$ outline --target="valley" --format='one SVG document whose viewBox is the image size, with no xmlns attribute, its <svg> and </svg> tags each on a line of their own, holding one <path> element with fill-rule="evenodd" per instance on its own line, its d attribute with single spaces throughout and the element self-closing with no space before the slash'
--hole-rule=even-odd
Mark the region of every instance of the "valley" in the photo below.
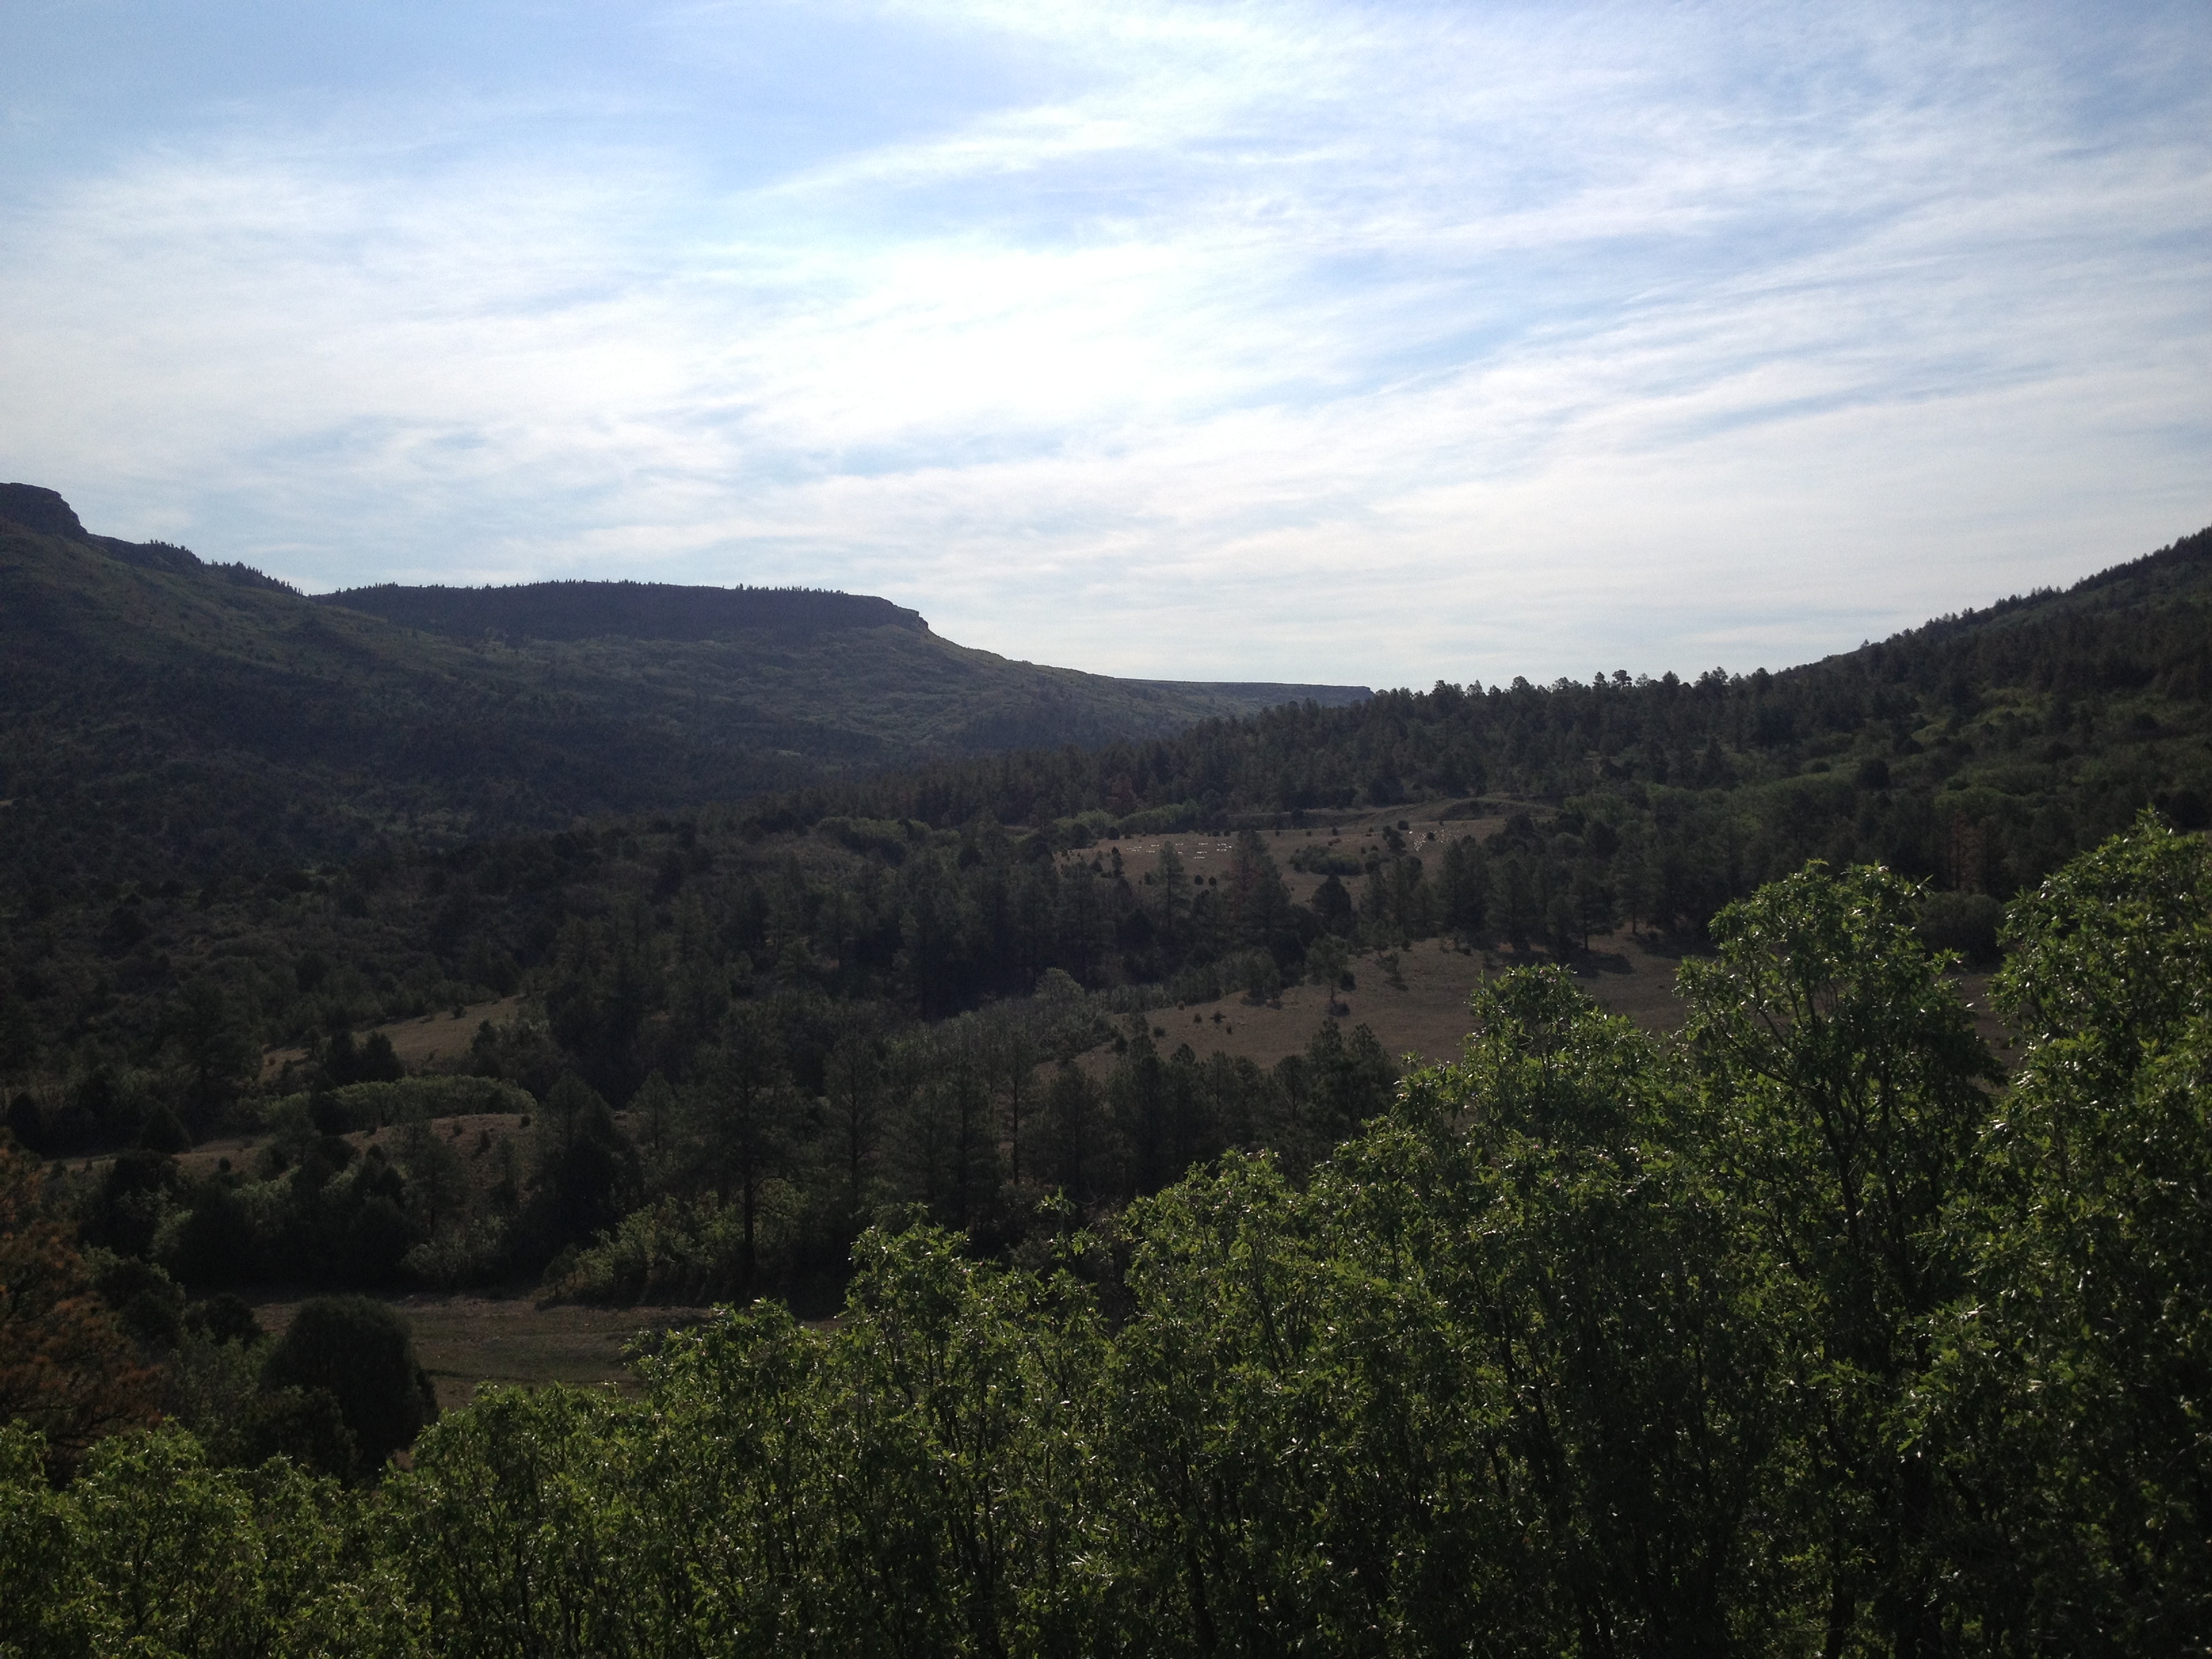
<svg viewBox="0 0 2212 1659">
<path fill-rule="evenodd" d="M 1384 1443 L 1528 1480 L 1539 1421 L 1473 1357 L 1498 1344 L 1560 1394 L 1541 1410 L 1645 1493 L 1665 1481 L 1622 1435 L 1621 1399 L 1682 1444 L 1758 1420 L 1730 1477 L 1789 1494 L 1826 1396 L 1774 1358 L 1833 1342 L 1894 1357 L 1966 1306 L 2070 1308 L 2101 1281 L 2035 1278 L 2087 1236 L 2053 1218 L 2102 1203 L 2160 1286 L 2195 1259 L 2129 1183 L 2193 1180 L 2191 1146 L 2188 988 L 2203 982 L 2212 767 L 2212 532 L 2101 574 L 1784 672 L 1399 690 L 1106 681 L 963 652 L 881 602 L 842 595 L 576 586 L 302 597 L 175 549 L 101 542 L 38 502 L 45 526 L 0 524 L 6 854 L 0 858 L 0 1252 L 35 1249 L 58 1293 L 37 1313 L 85 1361 L 39 1372 L 15 1416 L 61 1474 L 180 1447 L 216 1482 L 319 1477 L 367 1514 L 486 1483 L 623 1504 L 702 1456 L 748 1539 L 768 1534 L 726 1413 L 766 1425 L 819 1534 L 870 1528 L 882 1468 L 947 1468 L 936 1425 L 999 1411 L 992 1479 L 1092 1516 L 1171 1502 L 1180 1476 L 1145 1462 L 1199 1399 L 1251 1468 L 1279 1468 L 1288 1429 L 1248 1400 L 1291 1401 L 1334 1460 L 1278 1519 L 1351 1501 Z M 1953 1418 L 1952 1467 L 2008 1504 L 2046 1504 L 2014 1432 Z M 1882 1373 L 1890 1392 L 2012 1388 L 1966 1348 Z M 2004 1339 L 2071 1365 L 2118 1364 L 2077 1333 L 2124 1329 L 2124 1306 Z M 383 1405 L 302 1358 L 342 1340 L 386 1356 Z M 692 1562 L 674 1497 L 627 1513 L 665 1559 Z M 1907 1316 L 1897 1254 L 1927 1250 L 1946 1300 Z M 902 1497 L 949 1537 L 998 1499 Z M 1132 1580 L 1158 1571 L 1142 1528 L 1100 1525 Z M 1849 1203 L 1899 1231 L 1862 1249 L 1820 1221 Z M 412 1523 L 381 1535 L 417 1575 L 442 1533 Z M 1710 1340 L 1740 1345 L 1698 1389 L 1669 1381 Z M 2094 1188 L 2051 1158 L 2060 1143 L 2103 1148 Z M 2074 1399 L 2010 1422 L 2116 1420 Z M 1510 1431 L 1446 1434 L 1470 1397 Z M 871 1549 L 805 1568 L 828 1579 L 890 1559 Z M 781 1570 L 746 1578 L 763 1607 L 804 1579 Z M 2113 1337 L 2139 1373 L 2167 1349 Z M 1402 1389 L 1427 1429 L 1385 1421 Z"/>
</svg>

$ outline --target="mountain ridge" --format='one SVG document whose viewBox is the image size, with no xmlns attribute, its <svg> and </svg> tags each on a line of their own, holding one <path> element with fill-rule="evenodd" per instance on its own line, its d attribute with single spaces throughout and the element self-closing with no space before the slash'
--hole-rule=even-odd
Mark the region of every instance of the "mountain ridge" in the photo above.
<svg viewBox="0 0 2212 1659">
<path fill-rule="evenodd" d="M 373 615 L 398 625 L 461 639 L 486 635 L 569 641 L 604 637 L 695 641 L 756 630 L 801 635 L 866 627 L 899 627 L 927 634 L 929 627 L 920 613 L 878 597 L 810 588 L 723 587 L 616 580 L 558 580 L 480 587 L 381 584 L 311 596 L 311 603 Z"/>
<path fill-rule="evenodd" d="M 1124 680 L 1007 659 L 942 640 L 915 612 L 865 596 L 578 584 L 486 590 L 370 590 L 311 599 L 249 567 L 207 563 L 186 549 L 93 536 L 56 491 L 0 485 L 0 798 L 16 801 L 4 868 L 48 880 L 349 860 L 383 847 L 559 829 L 583 815 L 673 810 L 945 756 L 978 756 L 1012 747 L 1147 738 L 1290 700 L 1358 701 L 1366 688 Z M 436 625 L 428 629 L 362 608 L 377 605 Z M 663 638 L 609 631 L 613 620 Z"/>
</svg>

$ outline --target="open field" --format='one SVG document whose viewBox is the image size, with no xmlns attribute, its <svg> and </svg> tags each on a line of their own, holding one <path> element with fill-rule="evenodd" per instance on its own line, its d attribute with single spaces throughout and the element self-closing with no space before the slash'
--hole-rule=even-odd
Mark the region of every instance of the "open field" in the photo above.
<svg viewBox="0 0 2212 1659">
<path fill-rule="evenodd" d="M 1469 1026 L 1468 1000 L 1482 981 L 1516 964 L 1510 956 L 1467 954 L 1438 941 L 1426 941 L 1396 953 L 1403 989 L 1389 984 L 1376 957 L 1363 955 L 1352 963 L 1358 986 L 1337 1000 L 1346 1025 L 1366 1024 L 1393 1057 L 1413 1054 L 1427 1064 L 1456 1060 Z M 1217 1052 L 1250 1058 L 1265 1067 L 1304 1048 L 1325 1015 L 1323 992 L 1314 985 L 1285 988 L 1274 1006 L 1257 1006 L 1241 996 L 1153 1012 L 1152 1023 L 1168 1049 L 1187 1042 L 1201 1060 Z M 1577 982 L 1599 1005 L 1651 1030 L 1679 1030 L 1687 1011 L 1673 989 L 1678 959 L 1623 934 L 1593 941 L 1592 957 L 1576 966 Z M 2008 1034 L 1988 1005 L 1986 975 L 1966 975 L 1958 981 L 1978 1029 L 2001 1063 L 2009 1067 L 2018 1057 Z M 1111 1054 L 1103 1048 L 1092 1056 L 1102 1070 L 1111 1064 Z"/>
<path fill-rule="evenodd" d="M 1338 994 L 1339 1016 L 1347 1026 L 1365 1023 L 1394 1057 L 1412 1054 L 1430 1063 L 1456 1059 L 1469 1025 L 1468 1000 L 1479 985 L 1516 964 L 1511 957 L 1464 951 L 1449 943 L 1430 939 L 1394 953 L 1401 985 L 1390 983 L 1385 959 L 1371 954 L 1352 959 L 1356 988 Z M 1264 1066 L 1303 1048 L 1326 1014 L 1323 988 L 1304 982 L 1285 988 L 1272 1006 L 1256 1006 L 1240 995 L 1153 1012 L 1152 1020 L 1168 1046 L 1187 1042 L 1201 1060 L 1217 1052 L 1250 1058 Z M 1578 981 L 1604 1006 L 1653 1030 L 1674 1030 L 1681 1022 L 1684 1009 L 1671 992 L 1675 961 L 1624 936 L 1595 943 L 1591 961 L 1578 969 Z"/>
<path fill-rule="evenodd" d="M 422 1362 L 434 1381 L 441 1407 L 466 1404 L 480 1382 L 533 1386 L 556 1382 L 636 1386 L 623 1351 L 638 1334 L 695 1322 L 705 1313 L 702 1308 L 642 1307 L 615 1310 L 573 1306 L 538 1308 L 526 1293 L 511 1297 L 422 1294 L 386 1298 L 410 1321 Z M 254 1310 L 265 1330 L 281 1334 L 306 1297 L 295 1295 L 254 1300 Z"/>
<path fill-rule="evenodd" d="M 1346 1024 L 1367 1024 L 1388 1053 L 1433 1063 L 1456 1059 L 1468 1025 L 1468 999 L 1483 981 L 1523 962 L 1510 952 L 1464 951 L 1449 939 L 1425 940 L 1395 952 L 1401 985 L 1391 983 L 1386 959 L 1370 953 L 1352 959 L 1357 988 L 1338 999 Z M 1261 832 L 1294 900 L 1309 904 L 1327 877 L 1292 869 L 1288 860 L 1303 848 L 1327 848 L 1357 863 L 1381 850 L 1383 828 L 1404 823 L 1406 840 L 1427 863 L 1455 838 L 1486 838 L 1504 826 L 1506 802 L 1446 802 L 1339 815 L 1336 822 L 1311 828 Z M 1155 1012 L 1152 1022 L 1168 1047 L 1187 1042 L 1201 1060 L 1217 1052 L 1248 1057 L 1266 1066 L 1304 1047 L 1325 1015 L 1322 988 L 1301 983 L 1286 988 L 1272 1006 L 1256 1006 L 1240 995 Z M 1662 940 L 1624 930 L 1592 938 L 1589 954 L 1571 965 L 1583 988 L 1607 1010 L 1653 1030 L 1679 1030 L 1687 1012 L 1673 988 L 1681 955 Z M 1133 838 L 1066 854 L 1068 860 L 1103 859 L 1117 850 L 1132 880 L 1152 868 L 1163 845 L 1173 845 L 1188 872 L 1199 878 L 1226 869 L 1232 842 L 1224 836 L 1184 834 Z M 2008 1066 L 2015 1056 L 2008 1035 L 1989 1005 L 1987 975 L 1960 975 L 1960 988 L 1984 1041 Z M 1340 876 L 1355 895 L 1363 876 Z"/>
<path fill-rule="evenodd" d="M 458 1012 L 450 1009 L 366 1029 L 356 1035 L 362 1038 L 379 1031 L 388 1038 L 398 1059 L 410 1073 L 419 1073 L 465 1057 L 480 1025 L 487 1021 L 496 1025 L 513 1018 L 520 1009 L 521 998 L 514 996 L 464 1006 Z M 264 1052 L 263 1072 L 264 1079 L 275 1079 L 289 1065 L 304 1065 L 307 1054 L 302 1048 L 270 1048 Z"/>
</svg>

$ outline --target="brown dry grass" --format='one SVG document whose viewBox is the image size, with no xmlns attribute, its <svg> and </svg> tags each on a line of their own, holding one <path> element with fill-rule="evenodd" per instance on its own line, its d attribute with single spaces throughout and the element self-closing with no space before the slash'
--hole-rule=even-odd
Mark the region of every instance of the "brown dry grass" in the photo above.
<svg viewBox="0 0 2212 1659">
<path fill-rule="evenodd" d="M 691 1322 L 704 1315 L 702 1309 L 657 1307 L 610 1309 L 570 1306 L 539 1309 L 526 1296 L 422 1295 L 380 1297 L 404 1314 L 412 1325 L 416 1349 L 443 1408 L 466 1404 L 481 1383 L 536 1386 L 550 1383 L 612 1384 L 634 1393 L 637 1383 L 623 1351 L 641 1333 Z M 285 1296 L 255 1302 L 255 1313 L 271 1336 L 283 1333 L 307 1297 Z"/>
<path fill-rule="evenodd" d="M 458 1015 L 450 1009 L 369 1028 L 356 1035 L 358 1039 L 380 1031 L 389 1039 L 398 1058 L 410 1073 L 423 1072 L 465 1057 L 480 1024 L 487 1021 L 495 1025 L 512 1020 L 520 1007 L 520 996 L 465 1006 Z M 302 1065 L 307 1057 L 305 1049 L 295 1047 L 264 1050 L 262 1073 L 265 1080 L 276 1078 L 288 1064 Z"/>
<path fill-rule="evenodd" d="M 428 1121 L 431 1132 L 453 1142 L 477 1188 L 487 1188 L 499 1180 L 497 1147 L 500 1140 L 526 1135 L 525 1116 L 518 1114 L 469 1114 Z M 179 1167 L 196 1179 L 216 1174 L 227 1164 L 231 1170 L 250 1170 L 262 1149 L 274 1138 L 267 1133 L 258 1132 L 205 1140 L 178 1158 Z M 387 1125 L 379 1130 L 352 1132 L 342 1137 L 360 1152 L 379 1145 L 395 1154 L 401 1130 L 398 1125 Z"/>
<path fill-rule="evenodd" d="M 1480 983 L 1516 964 L 1510 955 L 1464 951 L 1447 942 L 1429 939 L 1395 952 L 1401 986 L 1391 984 L 1383 957 L 1370 954 L 1352 959 L 1356 988 L 1339 994 L 1339 1018 L 1346 1027 L 1365 1024 L 1394 1057 L 1412 1054 L 1430 1063 L 1456 1060 L 1469 1025 L 1468 1000 Z M 1303 1048 L 1327 1015 L 1322 988 L 1302 984 L 1287 988 L 1271 1006 L 1256 1006 L 1241 996 L 1154 1012 L 1151 1018 L 1169 1047 L 1187 1042 L 1201 1060 L 1218 1052 L 1247 1057 L 1265 1066 Z M 1676 961 L 1624 934 L 1593 941 L 1592 957 L 1575 965 L 1578 981 L 1601 1006 L 1653 1030 L 1678 1029 L 1685 1011 L 1672 992 Z"/>
<path fill-rule="evenodd" d="M 1365 1022 L 1393 1055 L 1415 1054 L 1430 1062 L 1455 1060 L 1468 1028 L 1468 1000 L 1482 980 L 1523 960 L 1504 952 L 1464 953 L 1449 941 L 1431 939 L 1397 951 L 1402 989 L 1389 984 L 1382 964 L 1372 955 L 1354 959 L 1358 988 L 1343 998 L 1348 1025 Z M 1487 838 L 1506 823 L 1502 812 L 1462 817 L 1470 803 L 1441 802 L 1330 815 L 1334 821 L 1309 829 L 1265 831 L 1262 836 L 1295 900 L 1309 904 L 1327 878 L 1290 868 L 1290 859 L 1303 847 L 1330 848 L 1356 863 L 1382 850 L 1384 827 L 1405 822 L 1409 848 L 1431 865 L 1449 842 L 1466 837 Z M 1323 1018 L 1323 997 L 1318 988 L 1303 984 L 1285 990 L 1277 1006 L 1257 1007 L 1238 997 L 1153 1013 L 1169 1046 L 1188 1042 L 1201 1060 L 1216 1051 L 1243 1055 L 1267 1066 L 1302 1048 Z M 1678 1030 L 1687 1012 L 1673 990 L 1680 955 L 1661 941 L 1623 932 L 1592 938 L 1589 955 L 1571 964 L 1585 990 L 1606 1009 L 1654 1030 Z M 1163 844 L 1173 844 L 1189 874 L 1203 877 L 1227 868 L 1231 837 L 1188 833 L 1127 839 L 1065 855 L 1068 860 L 1108 860 L 1117 848 L 1132 881 L 1153 868 Z M 1990 1006 L 1987 974 L 1966 974 L 1957 981 L 1981 1036 L 2008 1069 L 2018 1057 L 2008 1034 Z M 1356 893 L 1362 877 L 1341 877 Z"/>
</svg>

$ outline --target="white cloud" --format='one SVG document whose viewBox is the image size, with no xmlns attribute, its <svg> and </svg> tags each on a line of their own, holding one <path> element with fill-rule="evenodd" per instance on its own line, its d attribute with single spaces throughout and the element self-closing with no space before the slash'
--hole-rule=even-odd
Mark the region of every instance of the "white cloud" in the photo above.
<svg viewBox="0 0 2212 1659">
<path fill-rule="evenodd" d="M 43 182 L 0 240 L 0 380 L 31 392 L 0 412 L 0 453 L 12 474 L 61 486 L 100 528 L 175 537 L 316 583 L 580 574 L 820 582 L 891 594 L 966 643 L 1119 672 L 1388 681 L 1791 661 L 2008 588 L 2069 577 L 2211 519 L 2212 160 L 2204 31 L 2158 15 L 2084 64 L 2087 21 L 2061 12 L 1637 10 L 1054 8 L 900 9 L 897 25 L 1012 62 L 1012 88 L 887 143 L 851 143 L 759 179 L 732 162 L 711 107 L 610 127 L 604 98 L 570 131 L 526 87 L 431 106 L 419 89 L 366 88 L 313 125 L 250 112 Z M 734 14 L 710 8 L 667 21 L 678 46 L 709 63 Z"/>
</svg>

